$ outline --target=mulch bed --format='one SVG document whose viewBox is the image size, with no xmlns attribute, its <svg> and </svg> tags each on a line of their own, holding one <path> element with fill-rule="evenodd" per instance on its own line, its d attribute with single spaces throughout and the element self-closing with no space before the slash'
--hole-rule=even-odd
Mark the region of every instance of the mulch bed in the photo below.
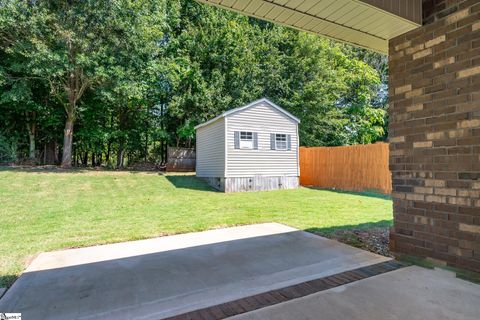
<svg viewBox="0 0 480 320">
<path fill-rule="evenodd" d="M 370 251 L 383 256 L 393 257 L 389 250 L 389 227 L 384 228 L 356 229 L 345 229 L 337 230 L 327 234 L 319 234 L 321 235 L 355 247 Z"/>
</svg>

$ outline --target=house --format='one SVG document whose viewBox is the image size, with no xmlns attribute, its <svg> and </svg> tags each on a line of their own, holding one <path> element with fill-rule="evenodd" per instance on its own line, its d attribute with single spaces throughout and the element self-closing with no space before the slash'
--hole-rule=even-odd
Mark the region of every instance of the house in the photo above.
<svg viewBox="0 0 480 320">
<path fill-rule="evenodd" d="M 298 126 L 300 120 L 277 105 L 267 99 L 263 98 L 241 107 L 227 111 L 208 121 L 195 127 L 196 131 L 196 149 L 197 153 L 196 168 L 197 177 L 204 178 L 216 189 L 227 192 L 284 189 L 297 188 L 299 183 Z"/>
</svg>

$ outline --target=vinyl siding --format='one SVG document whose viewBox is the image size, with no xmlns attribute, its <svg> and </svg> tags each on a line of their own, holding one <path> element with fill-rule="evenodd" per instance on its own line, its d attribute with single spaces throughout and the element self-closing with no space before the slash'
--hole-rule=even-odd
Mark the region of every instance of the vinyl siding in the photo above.
<svg viewBox="0 0 480 320">
<path fill-rule="evenodd" d="M 226 177 L 251 177 L 256 175 L 269 176 L 298 176 L 298 148 L 297 123 L 292 119 L 265 102 L 247 109 L 232 114 L 227 117 L 227 156 Z M 234 149 L 234 131 L 246 131 L 257 132 L 258 136 L 258 150 Z M 270 150 L 270 133 L 283 133 L 291 135 L 291 150 Z"/>
<path fill-rule="evenodd" d="M 204 127 L 198 128 L 196 134 L 196 175 L 199 177 L 224 177 L 225 169 L 225 118 L 221 118 L 216 121 Z"/>
</svg>

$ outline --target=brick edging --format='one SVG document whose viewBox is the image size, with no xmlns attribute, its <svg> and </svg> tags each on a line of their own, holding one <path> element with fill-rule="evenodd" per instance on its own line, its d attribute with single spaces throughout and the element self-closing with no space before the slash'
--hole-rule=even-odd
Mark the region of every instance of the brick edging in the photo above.
<svg viewBox="0 0 480 320">
<path fill-rule="evenodd" d="M 162 319 L 165 320 L 219 320 L 252 311 L 309 295 L 343 285 L 402 268 L 408 265 L 398 261 L 392 260 L 352 270 L 325 277 L 304 282 L 283 288 L 277 289 L 232 301 L 170 317 Z"/>
</svg>

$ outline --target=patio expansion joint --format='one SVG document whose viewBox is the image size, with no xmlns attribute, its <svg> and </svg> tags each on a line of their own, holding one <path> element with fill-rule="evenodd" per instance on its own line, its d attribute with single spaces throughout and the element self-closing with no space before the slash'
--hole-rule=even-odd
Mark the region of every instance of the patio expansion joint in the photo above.
<svg viewBox="0 0 480 320">
<path fill-rule="evenodd" d="M 161 319 L 164 320 L 217 320 L 224 319 L 241 314 L 249 312 L 303 297 L 340 286 L 396 270 L 400 269 L 409 265 L 398 261 L 392 260 L 339 273 L 329 276 L 299 283 L 291 286 L 273 290 L 247 297 L 242 298 L 217 305 L 192 311 L 178 315 Z"/>
</svg>

